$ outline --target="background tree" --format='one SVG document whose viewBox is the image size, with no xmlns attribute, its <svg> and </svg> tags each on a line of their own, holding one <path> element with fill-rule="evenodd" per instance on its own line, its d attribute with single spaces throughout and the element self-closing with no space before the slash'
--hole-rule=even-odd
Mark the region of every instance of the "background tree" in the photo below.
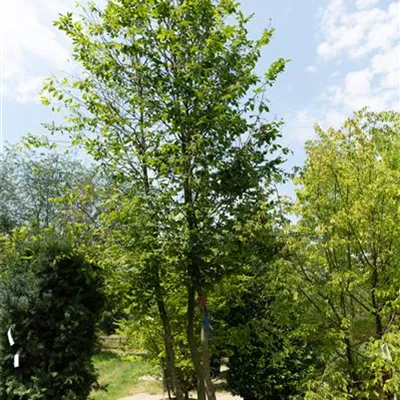
<svg viewBox="0 0 400 400">
<path fill-rule="evenodd" d="M 132 0 L 109 0 L 104 10 L 91 6 L 86 16 L 76 17 L 69 13 L 61 17 L 55 24 L 73 40 L 73 59 L 83 68 L 84 76 L 71 81 L 50 79 L 45 86 L 42 98 L 44 103 L 58 103 L 70 112 L 68 124 L 57 129 L 69 134 L 114 177 L 116 188 L 110 199 L 104 226 L 124 228 L 112 231 L 120 245 L 123 273 L 130 271 L 146 295 L 135 300 L 156 303 L 163 329 L 168 369 L 177 399 L 182 400 L 183 394 L 175 368 L 175 350 L 167 301 L 177 288 L 186 288 L 186 335 L 194 368 L 197 375 L 199 400 L 216 400 L 210 377 L 206 301 L 207 293 L 224 274 L 238 266 L 227 249 L 235 219 L 250 218 L 269 196 L 266 188 L 282 159 L 271 154 L 280 147 L 274 142 L 279 135 L 279 122 L 266 122 L 264 113 L 269 110 L 264 93 L 286 66 L 283 58 L 273 63 L 262 80 L 254 72 L 261 50 L 269 41 L 273 31 L 267 29 L 258 41 L 248 39 L 246 25 L 249 19 L 241 13 L 237 4 L 229 0 L 140 1 Z"/>
<path fill-rule="evenodd" d="M 87 165 L 82 161 L 72 155 L 59 151 L 47 142 L 40 138 L 27 137 L 24 143 L 7 149 L 0 159 L 0 225 L 4 231 L 10 232 L 13 228 L 25 225 L 36 228 L 56 227 L 60 230 L 64 230 L 75 222 L 83 224 L 94 221 L 97 217 L 99 201 L 93 197 L 96 186 L 97 198 L 101 195 L 101 187 L 104 180 L 93 166 Z M 31 146 L 43 146 L 40 150 L 31 148 Z"/>
<path fill-rule="evenodd" d="M 396 349 L 399 345 L 399 310 L 400 300 L 399 259 L 400 239 L 398 182 L 400 177 L 400 115 L 394 112 L 373 113 L 363 109 L 346 121 L 342 129 L 324 131 L 317 126 L 318 140 L 309 141 L 306 147 L 307 160 L 303 171 L 297 182 L 301 185 L 295 210 L 299 218 L 291 233 L 290 262 L 287 277 L 305 302 L 311 307 L 311 313 L 304 315 L 304 325 L 318 333 L 321 343 L 318 350 L 325 365 L 325 371 L 313 381 L 307 398 L 312 399 L 393 399 L 400 388 L 399 354 Z M 293 266 L 297 271 L 297 275 L 293 275 Z"/>
</svg>

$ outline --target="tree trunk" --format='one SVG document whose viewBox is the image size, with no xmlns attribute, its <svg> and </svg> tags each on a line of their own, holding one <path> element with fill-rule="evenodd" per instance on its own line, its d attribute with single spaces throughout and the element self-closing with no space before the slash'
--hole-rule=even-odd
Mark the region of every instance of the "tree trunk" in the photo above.
<svg viewBox="0 0 400 400">
<path fill-rule="evenodd" d="M 157 304 L 159 313 L 162 321 L 164 336 L 164 342 L 166 354 L 166 366 L 167 374 L 171 380 L 174 391 L 175 392 L 176 400 L 184 400 L 184 396 L 180 382 L 176 372 L 174 348 L 171 328 L 160 287 L 157 280 L 156 290 Z"/>
<path fill-rule="evenodd" d="M 172 400 L 172 395 L 173 389 L 171 386 L 171 382 L 170 380 L 171 378 L 168 373 L 165 365 L 163 365 L 163 391 L 164 393 L 167 392 L 168 398 L 170 400 Z"/>
<path fill-rule="evenodd" d="M 181 384 L 176 372 L 174 347 L 171 327 L 165 305 L 162 287 L 161 288 L 159 269 L 157 265 L 154 266 L 155 292 L 157 305 L 163 328 L 165 349 L 166 353 L 166 368 L 167 374 L 171 381 L 176 398 L 176 400 L 184 400 L 184 396 Z M 139 140 L 140 138 L 139 152 L 142 158 L 146 154 L 147 147 L 145 133 L 143 129 L 144 123 L 144 115 L 142 111 L 140 113 L 140 133 Z M 150 194 L 150 183 L 147 163 L 142 159 L 141 161 L 142 175 L 144 188 L 144 192 L 148 195 Z M 140 98 L 143 99 L 143 87 L 139 85 L 139 90 Z M 155 228 L 153 234 L 156 238 L 159 234 Z"/>
<path fill-rule="evenodd" d="M 194 211 L 194 204 L 192 188 L 192 178 L 191 157 L 184 162 L 185 177 L 183 187 L 185 205 L 188 207 L 186 213 L 186 220 L 189 233 L 189 244 L 190 248 L 188 256 L 188 266 L 187 271 L 190 282 L 188 287 L 187 336 L 189 346 L 193 364 L 196 372 L 198 383 L 198 400 L 205 400 L 205 390 L 208 400 L 216 400 L 215 395 L 215 391 L 211 381 L 208 342 L 204 328 L 205 315 L 202 309 L 201 352 L 201 358 L 198 352 L 195 338 L 194 329 L 195 299 L 196 288 L 199 296 L 202 296 L 201 283 L 200 257 L 197 252 L 199 247 L 198 230 L 196 215 Z M 182 142 L 182 151 L 183 155 L 188 156 L 188 149 L 191 143 L 191 134 L 187 132 Z"/>
<path fill-rule="evenodd" d="M 206 400 L 205 393 L 205 387 L 201 364 L 200 357 L 198 353 L 194 332 L 194 325 L 195 303 L 195 285 L 191 282 L 188 286 L 188 294 L 187 317 L 187 338 L 189 346 L 191 356 L 194 368 L 197 376 L 197 380 L 198 384 L 197 391 L 198 400 Z"/>
<path fill-rule="evenodd" d="M 211 378 L 210 365 L 210 361 L 208 341 L 208 334 L 206 328 L 206 309 L 202 309 L 201 312 L 202 317 L 201 338 L 201 348 L 203 371 L 204 374 L 206 391 L 208 400 L 216 400 L 215 391 L 212 382 Z"/>
</svg>

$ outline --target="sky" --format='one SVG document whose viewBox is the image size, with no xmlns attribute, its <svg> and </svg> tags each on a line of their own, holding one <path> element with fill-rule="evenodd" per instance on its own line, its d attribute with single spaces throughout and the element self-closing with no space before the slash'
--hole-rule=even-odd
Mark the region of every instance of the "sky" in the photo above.
<svg viewBox="0 0 400 400">
<path fill-rule="evenodd" d="M 290 161 L 290 165 L 301 165 L 304 160 L 304 142 L 314 137 L 313 124 L 318 123 L 325 128 L 329 126 L 338 127 L 356 110 L 368 105 L 372 110 L 400 109 L 400 0 L 288 0 L 284 1 L 242 0 L 242 8 L 246 14 L 255 14 L 248 30 L 252 38 L 258 38 L 264 28 L 273 27 L 277 30 L 272 41 L 266 48 L 257 69 L 260 74 L 266 71 L 271 63 L 280 56 L 291 60 L 287 67 L 267 96 L 271 103 L 271 118 L 284 118 L 283 142 L 295 152 Z M 1 60 L 3 67 L 3 134 L 5 142 L 14 143 L 27 133 L 42 134 L 41 123 L 51 121 L 53 117 L 49 109 L 41 105 L 38 100 L 38 93 L 45 77 L 71 70 L 70 43 L 51 25 L 58 14 L 74 10 L 74 0 L 0 0 L 0 41 L 2 45 Z"/>
</svg>

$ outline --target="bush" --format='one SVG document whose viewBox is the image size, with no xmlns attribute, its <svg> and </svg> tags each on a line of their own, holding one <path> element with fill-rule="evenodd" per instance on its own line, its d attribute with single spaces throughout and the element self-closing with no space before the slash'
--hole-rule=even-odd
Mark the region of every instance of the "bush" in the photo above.
<svg viewBox="0 0 400 400">
<path fill-rule="evenodd" d="M 83 256 L 75 253 L 68 244 L 55 240 L 32 239 L 34 244 L 14 244 L 5 257 L 3 276 L 0 286 L 0 399 L 23 400 L 83 400 L 87 398 L 96 379 L 95 371 L 91 361 L 95 345 L 95 326 L 103 307 L 102 280 L 97 267 L 87 262 Z M 20 368 L 13 368 L 13 358 L 16 351 L 20 352 Z M 11 348 L 6 334 L 10 326 L 15 344 Z"/>
<path fill-rule="evenodd" d="M 239 395 L 245 400 L 286 400 L 300 394 L 303 382 L 317 362 L 311 350 L 311 346 L 295 333 L 293 329 L 299 316 L 293 311 L 285 310 L 283 314 L 289 316 L 291 327 L 280 314 L 282 305 L 274 295 L 268 286 L 269 278 L 267 274 L 261 270 L 259 274 L 253 276 L 249 275 L 242 279 L 244 284 L 240 285 L 234 277 L 229 281 L 224 282 L 213 300 L 216 306 L 213 315 L 216 322 L 211 342 L 214 355 L 218 358 L 228 357 L 227 386 L 228 390 L 235 395 Z M 218 308 L 218 304 L 226 305 Z M 239 289 L 233 291 L 234 286 Z"/>
<path fill-rule="evenodd" d="M 233 351 L 233 355 L 229 358 L 227 381 L 228 388 L 232 393 L 240 395 L 245 400 L 286 400 L 300 393 L 301 384 L 307 375 L 307 371 L 312 364 L 309 353 L 300 343 L 287 343 L 283 340 L 273 336 L 268 330 L 264 328 L 263 332 L 252 331 L 243 346 L 238 346 Z"/>
</svg>

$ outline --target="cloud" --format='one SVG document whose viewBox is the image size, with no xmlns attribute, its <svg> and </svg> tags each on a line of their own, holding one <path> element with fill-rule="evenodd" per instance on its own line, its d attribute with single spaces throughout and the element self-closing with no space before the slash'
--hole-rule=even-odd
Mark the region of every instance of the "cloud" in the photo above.
<svg viewBox="0 0 400 400">
<path fill-rule="evenodd" d="M 399 1 L 386 2 L 385 8 L 378 8 L 379 2 L 374 0 L 328 0 L 326 7 L 319 10 L 318 17 L 319 31 L 317 49 L 317 60 L 305 69 L 311 73 L 318 68 L 322 71 L 320 75 L 323 79 L 323 71 L 327 71 L 327 77 L 334 78 L 335 85 L 325 85 L 321 91 L 309 104 L 286 116 L 287 124 L 284 128 L 284 138 L 287 146 L 298 149 L 307 140 L 315 138 L 314 124 L 318 123 L 324 130 L 329 127 L 340 128 L 345 120 L 355 111 L 367 106 L 373 110 L 400 109 L 400 62 Z M 337 68 L 340 63 L 340 72 Z M 324 63 L 324 68 L 319 68 Z"/>
<path fill-rule="evenodd" d="M 354 59 L 369 55 L 371 52 L 384 50 L 392 47 L 398 39 L 399 35 L 399 3 L 396 1 L 389 4 L 387 10 L 378 8 L 368 8 L 376 2 L 358 1 L 358 3 L 363 4 L 363 9 L 350 10 L 349 5 L 352 2 L 347 2 L 343 0 L 331 0 L 327 8 L 323 11 L 320 23 L 320 35 L 323 39 L 317 48 L 318 57 L 323 61 L 328 61 L 340 57 L 348 57 Z"/>
<path fill-rule="evenodd" d="M 330 99 L 334 105 L 338 106 L 348 112 L 367 106 L 374 110 L 400 109 L 400 47 L 398 44 L 386 52 L 376 54 L 368 63 L 367 67 L 363 69 L 347 72 L 341 86 L 333 86 L 327 89 L 331 94 Z"/>
<path fill-rule="evenodd" d="M 66 68 L 69 55 L 69 48 L 64 38 L 52 25 L 52 21 L 57 18 L 58 13 L 62 12 L 74 4 L 69 0 L 1 0 L 0 21 L 0 39 L 3 43 L 4 49 L 4 74 L 5 94 L 6 98 L 22 102 L 35 101 L 42 77 L 46 76 Z"/>
<path fill-rule="evenodd" d="M 23 80 L 16 84 L 14 92 L 15 99 L 17 102 L 24 103 L 35 101 L 39 102 L 39 96 L 38 94 L 44 82 L 45 77 L 36 76 L 38 77 L 33 77 Z"/>
<path fill-rule="evenodd" d="M 307 66 L 306 70 L 311 73 L 313 73 L 317 72 L 318 68 L 314 65 L 311 65 Z"/>
<path fill-rule="evenodd" d="M 398 43 L 396 46 L 384 53 L 378 54 L 373 57 L 371 61 L 371 69 L 374 74 L 380 74 L 380 86 L 384 88 L 392 89 L 399 89 L 400 85 L 400 60 L 400 46 Z"/>
<path fill-rule="evenodd" d="M 314 129 L 313 127 L 317 120 L 310 110 L 308 108 L 304 108 L 296 111 L 294 116 L 285 129 L 285 137 L 289 140 L 302 143 L 314 137 Z"/>
<path fill-rule="evenodd" d="M 373 110 L 400 109 L 400 84 L 399 80 L 400 68 L 400 50 L 399 1 L 392 1 L 384 8 L 373 7 L 380 2 L 373 0 L 357 0 L 355 8 L 351 8 L 352 1 L 338 0 L 330 0 L 328 6 L 321 12 L 320 29 L 321 40 L 317 48 L 318 57 L 320 62 L 341 62 L 347 70 L 343 75 L 341 82 L 334 86 L 327 87 L 323 94 L 324 100 L 339 112 L 348 114 L 367 105 Z"/>
<path fill-rule="evenodd" d="M 357 0 L 356 2 L 356 6 L 358 9 L 362 9 L 369 8 L 379 3 L 379 0 Z"/>
<path fill-rule="evenodd" d="M 291 118 L 288 118 L 289 122 L 284 127 L 284 137 L 286 141 L 285 145 L 291 147 L 296 144 L 304 144 L 305 141 L 316 138 L 314 127 L 315 123 L 319 125 L 324 129 L 328 129 L 329 127 L 333 127 L 337 129 L 342 126 L 346 118 L 346 114 L 328 107 L 318 107 L 310 106 L 297 110 Z"/>
</svg>

